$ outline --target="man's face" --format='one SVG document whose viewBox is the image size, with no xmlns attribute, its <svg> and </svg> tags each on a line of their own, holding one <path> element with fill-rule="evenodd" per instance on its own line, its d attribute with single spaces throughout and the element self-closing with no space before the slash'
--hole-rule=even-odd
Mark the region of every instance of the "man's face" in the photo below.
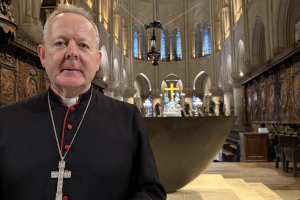
<svg viewBox="0 0 300 200">
<path fill-rule="evenodd" d="M 96 33 L 92 24 L 84 17 L 80 15 L 71 13 L 64 13 L 53 18 L 49 23 L 47 29 L 47 34 L 45 40 L 45 46 L 39 45 L 38 49 L 38 53 L 42 64 L 45 69 L 53 87 L 60 91 L 76 89 L 80 89 L 83 91 L 88 89 L 99 67 L 101 59 L 101 53 L 96 48 Z"/>
</svg>

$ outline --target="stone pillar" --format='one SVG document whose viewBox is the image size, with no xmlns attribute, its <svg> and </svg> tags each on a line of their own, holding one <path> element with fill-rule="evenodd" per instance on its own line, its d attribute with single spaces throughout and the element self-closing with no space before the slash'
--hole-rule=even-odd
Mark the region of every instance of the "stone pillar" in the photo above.
<svg viewBox="0 0 300 200">
<path fill-rule="evenodd" d="M 118 87 L 116 88 L 115 89 L 114 98 L 120 101 L 124 101 L 123 100 L 124 91 L 125 91 L 123 87 Z"/>
<path fill-rule="evenodd" d="M 191 45 L 192 57 L 193 59 L 196 58 L 195 45 L 195 31 L 191 31 Z"/>
<path fill-rule="evenodd" d="M 142 33 L 138 33 L 139 39 L 138 43 L 139 45 L 139 59 L 142 59 L 142 51 L 141 47 L 142 41 Z"/>
<path fill-rule="evenodd" d="M 22 35 L 24 37 L 37 43 L 42 43 L 43 29 L 42 24 L 40 20 L 40 14 L 41 0 L 22 0 L 22 3 L 21 0 L 18 4 L 19 8 L 17 6 L 13 9 L 18 12 L 15 12 L 15 13 L 19 13 L 17 18 L 13 12 L 13 17 L 17 19 L 18 27 L 18 34 Z M 21 13 L 17 11 L 19 10 L 18 9 L 23 11 Z"/>
<path fill-rule="evenodd" d="M 116 44 L 119 44 L 119 28 L 121 24 L 120 23 L 120 15 L 118 14 L 114 14 L 114 27 L 115 25 L 114 30 L 114 34 L 115 38 L 114 39 Z"/>
<path fill-rule="evenodd" d="M 215 22 L 215 26 L 216 32 L 215 31 L 216 35 L 216 47 L 217 51 L 220 51 L 221 49 L 221 23 L 222 22 L 219 21 Z"/>
<path fill-rule="evenodd" d="M 135 88 L 129 88 L 125 90 L 125 94 L 126 100 L 127 103 L 134 104 L 135 101 L 134 98 L 136 92 Z"/>
<path fill-rule="evenodd" d="M 172 39 L 173 35 L 169 35 L 170 43 L 170 61 L 173 60 L 173 54 L 172 43 Z"/>
<path fill-rule="evenodd" d="M 211 97 L 212 101 L 214 101 L 216 105 L 215 111 L 216 115 L 219 115 L 219 99 L 220 101 L 224 101 L 223 98 L 223 93 L 220 87 L 219 87 L 215 85 L 213 86 L 209 89 L 212 95 Z"/>
<path fill-rule="evenodd" d="M 123 44 L 123 55 L 128 56 L 128 52 L 127 54 L 128 48 L 127 44 L 128 32 L 128 27 L 127 26 L 123 26 L 123 38 L 122 36 Z"/>
<path fill-rule="evenodd" d="M 184 104 L 187 103 L 190 105 L 190 116 L 192 116 L 193 107 L 193 103 L 192 99 L 193 95 L 193 90 L 191 89 L 187 89 L 182 91 L 185 93 L 184 100 L 183 104 L 184 102 Z M 184 108 L 186 107 L 183 106 L 184 111 L 186 110 Z M 186 114 L 187 117 L 188 115 L 184 112 Z"/>
<path fill-rule="evenodd" d="M 243 105 L 244 95 L 244 91 L 243 87 L 233 87 L 234 103 L 234 115 L 237 116 L 237 119 L 235 124 L 237 129 L 238 129 L 242 130 L 244 125 L 244 109 Z"/>
<path fill-rule="evenodd" d="M 296 43 L 299 39 L 300 41 L 300 20 L 299 22 L 295 24 L 295 41 Z"/>
<path fill-rule="evenodd" d="M 107 83 L 107 88 L 104 93 L 105 96 L 110 96 L 108 97 L 114 98 L 114 88 L 116 88 L 117 83 L 115 81 L 113 77 L 111 77 L 109 81 L 105 82 Z"/>
<path fill-rule="evenodd" d="M 223 84 L 222 88 L 224 95 L 224 103 L 226 108 L 225 113 L 227 116 L 231 116 L 232 115 L 231 108 L 232 106 L 233 108 L 233 90 L 232 85 L 228 84 L 224 85 Z"/>
<path fill-rule="evenodd" d="M 160 101 L 160 96 L 158 95 L 152 95 L 152 112 L 153 112 L 152 116 L 155 117 L 162 117 L 162 113 L 163 109 L 162 108 L 163 106 Z M 155 106 L 158 102 L 161 106 L 159 107 L 160 109 L 160 115 L 156 116 L 155 107 Z"/>
</svg>

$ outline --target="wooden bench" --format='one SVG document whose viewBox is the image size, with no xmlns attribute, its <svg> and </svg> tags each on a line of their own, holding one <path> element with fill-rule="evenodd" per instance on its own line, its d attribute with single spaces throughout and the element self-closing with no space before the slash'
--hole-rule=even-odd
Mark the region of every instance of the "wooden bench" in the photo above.
<svg viewBox="0 0 300 200">
<path fill-rule="evenodd" d="M 223 150 L 222 153 L 222 160 L 226 162 L 235 162 L 235 155 L 229 151 Z"/>
</svg>

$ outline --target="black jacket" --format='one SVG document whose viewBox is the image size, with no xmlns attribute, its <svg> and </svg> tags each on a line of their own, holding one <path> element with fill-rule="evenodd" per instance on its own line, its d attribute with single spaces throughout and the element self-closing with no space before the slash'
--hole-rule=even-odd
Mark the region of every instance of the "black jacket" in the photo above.
<svg viewBox="0 0 300 200">
<path fill-rule="evenodd" d="M 67 170 L 71 171 L 72 177 L 63 181 L 63 195 L 67 196 L 69 200 L 85 200 L 89 199 L 108 200 L 161 200 L 166 199 L 165 191 L 159 180 L 154 157 L 147 136 L 141 115 L 137 107 L 105 96 L 98 92 L 90 90 L 79 96 L 79 103 L 73 106 L 74 110 L 62 104 L 54 92 L 50 89 L 31 98 L 15 103 L 0 107 L 0 200 L 29 200 L 33 199 L 54 200 L 57 186 L 57 180 L 50 177 L 52 171 L 58 171 L 59 154 L 47 103 L 48 90 L 59 142 L 61 144 L 63 131 L 64 133 L 63 147 L 71 142 L 92 92 L 93 96 L 88 110 L 76 137 L 65 159 Z M 63 149 L 63 154 L 67 150 Z"/>
</svg>

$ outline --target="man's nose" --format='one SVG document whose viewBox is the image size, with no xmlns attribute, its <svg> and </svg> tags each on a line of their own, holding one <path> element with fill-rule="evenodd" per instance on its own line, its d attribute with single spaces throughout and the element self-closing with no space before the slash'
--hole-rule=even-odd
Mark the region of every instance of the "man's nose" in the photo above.
<svg viewBox="0 0 300 200">
<path fill-rule="evenodd" d="M 73 59 L 77 60 L 79 57 L 78 53 L 78 49 L 77 45 L 73 42 L 69 42 L 67 47 L 66 56 L 65 55 L 66 59 L 70 59 L 71 60 Z"/>
</svg>

